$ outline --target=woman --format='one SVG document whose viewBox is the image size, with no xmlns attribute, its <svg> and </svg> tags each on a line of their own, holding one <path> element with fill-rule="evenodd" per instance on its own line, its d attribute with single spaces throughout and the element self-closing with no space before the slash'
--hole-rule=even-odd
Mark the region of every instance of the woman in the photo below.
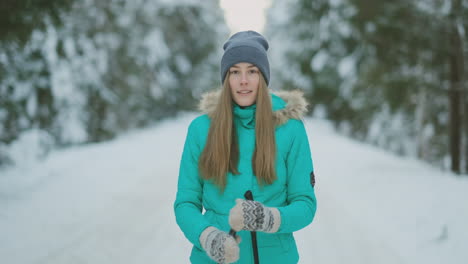
<svg viewBox="0 0 468 264">
<path fill-rule="evenodd" d="M 300 92 L 269 93 L 268 86 L 270 75 L 267 55 L 268 43 L 262 35 L 253 31 L 243 31 L 233 35 L 224 45 L 224 54 L 221 61 L 221 79 L 224 87 L 219 91 L 205 95 L 200 105 L 205 114 L 193 120 L 189 127 L 181 162 L 177 194 L 174 206 L 177 223 L 189 241 L 194 245 L 190 259 L 192 263 L 254 263 L 250 230 L 256 232 L 259 259 L 261 263 L 297 263 L 299 258 L 292 232 L 303 228 L 312 222 L 316 209 L 316 200 L 313 187 L 313 168 L 307 135 L 301 118 L 306 110 L 306 103 Z M 255 201 L 244 200 L 244 195 L 250 189 Z M 228 233 L 231 229 L 238 233 L 234 235 Z"/>
</svg>

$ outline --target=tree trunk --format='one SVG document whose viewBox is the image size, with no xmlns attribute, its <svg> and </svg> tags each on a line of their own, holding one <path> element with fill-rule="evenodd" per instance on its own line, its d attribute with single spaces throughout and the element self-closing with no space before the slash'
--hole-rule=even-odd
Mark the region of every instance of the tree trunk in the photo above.
<svg viewBox="0 0 468 264">
<path fill-rule="evenodd" d="M 450 56 L 449 60 L 450 62 L 450 86 L 449 90 L 450 112 L 450 142 L 451 164 L 451 170 L 455 173 L 460 174 L 461 170 L 462 127 L 463 121 L 463 116 L 461 111 L 463 98 L 464 98 L 462 89 L 463 63 L 463 52 L 460 33 L 458 29 L 458 25 L 459 17 L 458 12 L 460 11 L 461 5 L 460 0 L 452 0 L 452 11 L 450 15 Z"/>
<path fill-rule="evenodd" d="M 428 154 L 427 150 L 429 146 L 428 145 L 428 141 L 425 134 L 425 127 L 427 120 L 427 96 L 428 98 L 427 92 L 427 88 L 422 85 L 419 89 L 416 109 L 415 116 L 415 125 L 416 125 L 415 129 L 417 134 L 416 138 L 417 142 L 417 158 L 424 160 L 428 160 Z"/>
</svg>

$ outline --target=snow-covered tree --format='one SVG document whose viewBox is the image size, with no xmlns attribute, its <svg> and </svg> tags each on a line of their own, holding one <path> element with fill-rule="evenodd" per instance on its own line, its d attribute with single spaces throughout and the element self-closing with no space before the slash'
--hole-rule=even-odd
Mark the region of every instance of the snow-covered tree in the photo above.
<svg viewBox="0 0 468 264">
<path fill-rule="evenodd" d="M 0 49 L 0 74 L 7 77 L 0 79 L 1 106 L 0 111 L 1 132 L 0 145 L 0 164 L 5 163 L 12 145 L 18 145 L 29 140 L 21 139 L 23 134 L 31 130 L 36 131 L 41 142 L 47 142 L 48 146 L 37 149 L 81 143 L 102 141 L 113 137 L 123 131 L 151 124 L 162 118 L 168 117 L 182 110 L 194 109 L 196 100 L 202 91 L 213 88 L 219 84 L 217 67 L 219 62 L 222 41 L 227 38 L 228 32 L 218 1 L 167 0 L 107 1 L 84 0 L 71 2 L 67 9 L 54 13 L 54 17 L 45 15 L 40 22 L 46 26 L 35 29 L 21 46 L 18 41 L 10 41 Z M 20 11 L 21 16 L 28 15 Z"/>
<path fill-rule="evenodd" d="M 331 119 L 338 129 L 358 139 L 368 141 L 401 154 L 412 155 L 447 168 L 447 160 L 452 160 L 452 170 L 456 171 L 453 160 L 462 161 L 461 145 L 467 150 L 466 130 L 464 144 L 461 135 L 463 120 L 467 120 L 462 114 L 463 100 L 467 100 L 466 90 L 460 78 L 454 78 L 453 73 L 461 77 L 466 76 L 466 68 L 459 65 L 466 65 L 466 39 L 467 19 L 462 19 L 468 11 L 468 0 L 442 1 L 432 0 L 410 1 L 371 1 L 357 0 L 309 1 L 296 0 L 292 1 L 274 1 L 268 13 L 267 35 L 272 41 L 273 70 L 280 86 L 304 89 L 315 113 Z M 458 47 L 452 40 L 458 36 L 460 41 Z"/>
<path fill-rule="evenodd" d="M 274 84 L 281 89 L 291 89 L 298 88 L 303 90 L 308 98 L 312 103 L 312 111 L 316 108 L 323 114 L 333 119 L 340 120 L 346 118 L 347 108 L 348 108 L 346 98 L 349 92 L 349 88 L 354 82 L 354 68 L 359 52 L 348 18 L 356 12 L 353 7 L 339 1 L 315 1 L 295 0 L 293 1 L 274 1 L 268 13 L 266 28 L 266 34 L 271 43 L 270 48 Z"/>
</svg>

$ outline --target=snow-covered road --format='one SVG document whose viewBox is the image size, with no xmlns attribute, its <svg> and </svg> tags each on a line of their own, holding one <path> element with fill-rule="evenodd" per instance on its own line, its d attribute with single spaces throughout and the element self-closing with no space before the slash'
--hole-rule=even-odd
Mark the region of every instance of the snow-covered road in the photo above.
<svg viewBox="0 0 468 264">
<path fill-rule="evenodd" d="M 0 172 L 0 255 L 3 263 L 15 264 L 54 263 L 113 263 L 187 263 L 191 247 L 175 223 L 172 206 L 175 195 L 179 162 L 187 127 L 194 114 L 185 114 L 177 119 L 164 121 L 153 128 L 131 133 L 111 142 L 91 145 L 53 153 L 45 162 L 24 168 L 17 168 Z M 402 159 L 379 150 L 336 135 L 326 122 L 307 118 L 306 123 L 309 134 L 317 178 L 318 211 L 313 224 L 296 233 L 302 263 L 335 264 L 398 263 L 467 263 L 468 224 L 468 179 L 460 179 L 416 161 Z"/>
</svg>

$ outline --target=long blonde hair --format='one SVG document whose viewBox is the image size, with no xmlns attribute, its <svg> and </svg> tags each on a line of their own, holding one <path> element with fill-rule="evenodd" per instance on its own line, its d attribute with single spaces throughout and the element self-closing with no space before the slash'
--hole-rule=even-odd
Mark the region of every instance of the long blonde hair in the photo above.
<svg viewBox="0 0 468 264">
<path fill-rule="evenodd" d="M 227 173 L 230 172 L 235 175 L 240 174 L 237 167 L 239 159 L 239 146 L 233 116 L 233 100 L 229 83 L 229 71 L 226 76 L 218 103 L 212 116 L 207 142 L 199 160 L 199 169 L 201 174 L 204 179 L 212 179 L 215 184 L 220 187 L 223 192 L 227 183 Z M 276 157 L 275 126 L 273 116 L 272 105 L 268 87 L 261 73 L 256 102 L 255 127 L 255 150 L 252 159 L 252 167 L 255 174 L 260 185 L 273 183 L 276 178 L 275 163 Z"/>
</svg>

